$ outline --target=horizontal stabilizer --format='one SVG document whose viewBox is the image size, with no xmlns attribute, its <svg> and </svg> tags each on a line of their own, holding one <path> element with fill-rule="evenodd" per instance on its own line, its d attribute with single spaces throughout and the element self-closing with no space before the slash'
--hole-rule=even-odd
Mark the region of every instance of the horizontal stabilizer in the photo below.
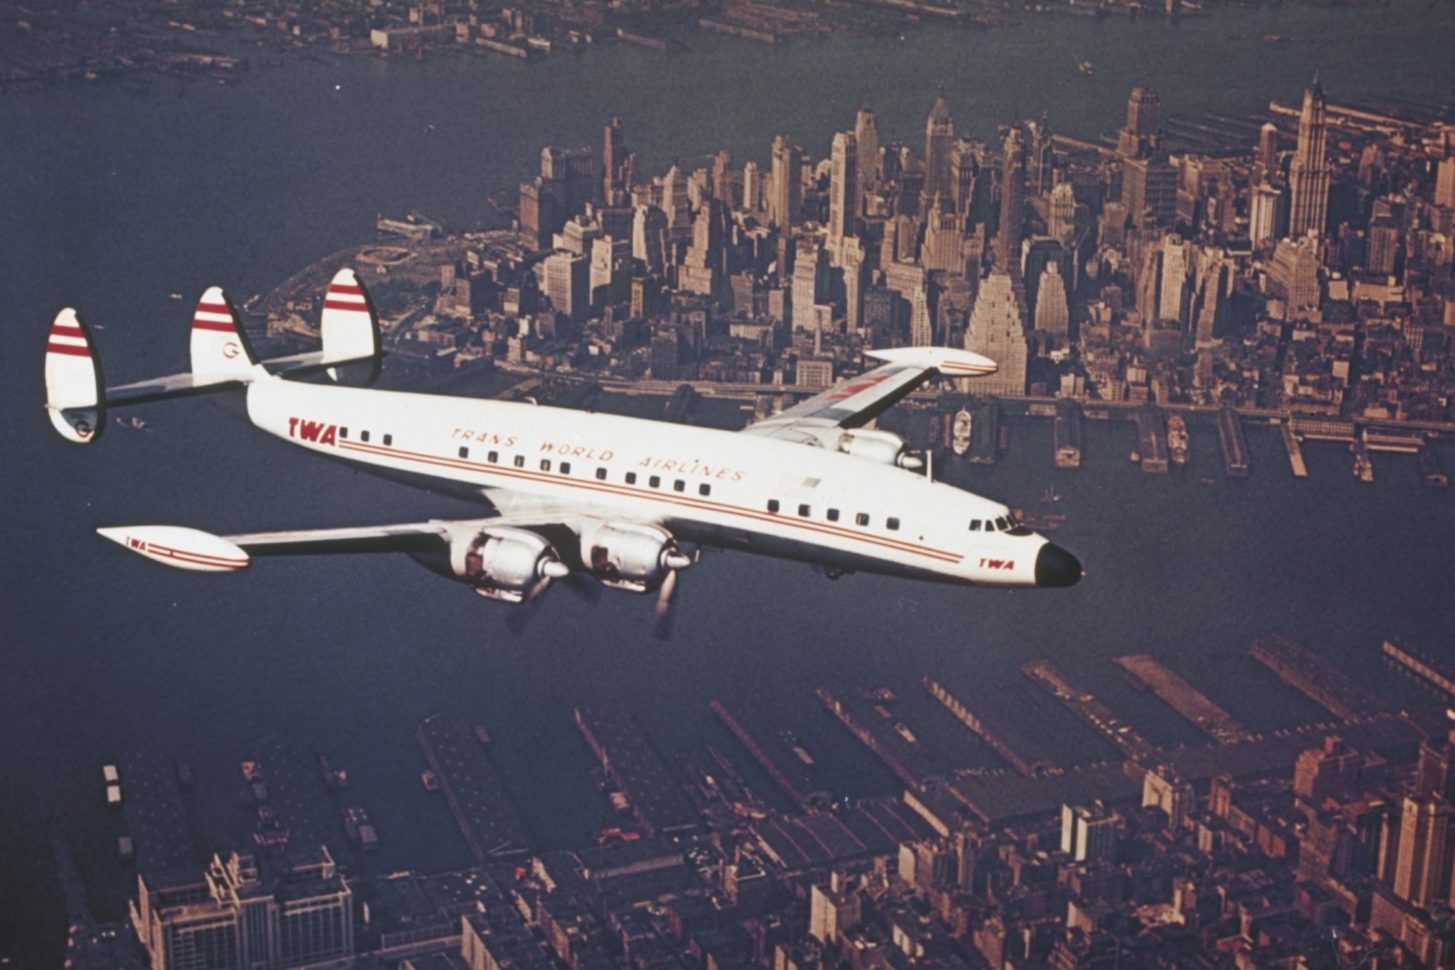
<svg viewBox="0 0 1455 970">
<path fill-rule="evenodd" d="M 976 353 L 952 348 L 929 346 L 917 346 L 865 351 L 865 355 L 885 362 L 932 370 L 948 377 L 971 377 L 992 374 L 999 368 L 996 362 Z"/>
<path fill-rule="evenodd" d="M 175 568 L 206 572 L 228 572 L 245 568 L 251 562 L 248 554 L 236 544 L 218 536 L 195 529 L 164 525 L 99 528 L 99 534 L 142 556 Z"/>
<path fill-rule="evenodd" d="M 55 428 L 66 439 L 75 443 L 86 443 L 98 436 L 105 427 L 106 409 L 102 371 L 89 330 L 73 308 L 65 308 L 58 313 L 49 332 L 45 362 L 45 378 L 48 413 Z"/>
</svg>

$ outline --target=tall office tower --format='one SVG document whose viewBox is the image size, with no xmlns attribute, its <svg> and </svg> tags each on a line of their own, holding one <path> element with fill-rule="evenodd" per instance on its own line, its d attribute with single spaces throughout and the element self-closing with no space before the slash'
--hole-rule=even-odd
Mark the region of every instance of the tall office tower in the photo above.
<svg viewBox="0 0 1455 970">
<path fill-rule="evenodd" d="M 682 229 L 690 227 L 691 206 L 688 194 L 688 180 L 675 163 L 669 170 L 663 184 L 663 200 L 662 209 L 666 216 L 669 229 Z"/>
<path fill-rule="evenodd" d="M 1160 103 L 1158 95 L 1151 88 L 1137 86 L 1132 89 L 1128 103 L 1126 126 L 1119 132 L 1117 153 L 1125 158 L 1147 158 L 1156 153 L 1158 142 Z"/>
<path fill-rule="evenodd" d="M 1397 220 L 1391 216 L 1386 215 L 1377 217 L 1371 221 L 1367 235 L 1368 243 L 1365 263 L 1369 272 L 1387 276 L 1394 275 L 1401 247 L 1401 231 Z"/>
<path fill-rule="evenodd" d="M 1317 236 L 1307 235 L 1297 240 L 1286 238 L 1279 241 L 1274 251 L 1268 274 L 1273 290 L 1284 298 L 1289 308 L 1318 307 L 1321 301 L 1319 246 Z"/>
<path fill-rule="evenodd" d="M 1188 281 L 1190 266 L 1189 244 L 1176 234 L 1170 234 L 1162 240 L 1161 276 L 1156 321 L 1176 322 L 1180 327 L 1185 325 L 1188 302 Z"/>
<path fill-rule="evenodd" d="M 1043 117 L 1040 121 L 1028 122 L 1029 139 L 1027 154 L 1027 194 L 1033 196 L 1041 196 L 1049 192 L 1053 183 L 1055 171 L 1053 148 L 1053 136 L 1047 120 Z"/>
<path fill-rule="evenodd" d="M 1099 803 L 1090 806 L 1062 804 L 1061 850 L 1077 862 L 1090 861 L 1111 861 L 1115 856 L 1117 844 L 1118 824 L 1117 816 Z"/>
<path fill-rule="evenodd" d="M 659 207 L 642 205 L 635 208 L 632 233 L 632 256 L 643 264 L 648 274 L 652 276 L 661 276 L 665 273 L 667 225 L 666 216 Z"/>
<path fill-rule="evenodd" d="M 732 176 L 733 172 L 732 155 L 728 149 L 721 149 L 714 155 L 711 175 L 712 181 L 711 187 L 712 195 L 730 210 L 735 204 Z"/>
<path fill-rule="evenodd" d="M 928 275 L 923 267 L 910 262 L 893 262 L 885 265 L 885 287 L 898 293 L 909 307 L 909 343 L 915 347 L 933 344 L 933 325 L 928 288 Z"/>
<path fill-rule="evenodd" d="M 834 135 L 831 152 L 829 199 L 828 249 L 831 262 L 839 266 L 841 251 L 845 238 L 855 235 L 855 218 L 858 211 L 859 185 L 857 162 L 857 147 L 855 135 L 850 132 L 839 132 Z"/>
<path fill-rule="evenodd" d="M 1455 798 L 1455 730 L 1441 737 L 1427 738 L 1420 746 L 1416 779 L 1416 793 L 1423 795 L 1437 795 L 1448 800 Z"/>
<path fill-rule="evenodd" d="M 963 221 L 970 218 L 984 155 L 984 146 L 981 142 L 960 138 L 952 144 L 950 159 L 950 200 L 954 212 Z"/>
<path fill-rule="evenodd" d="M 1195 277 L 1195 290 L 1193 306 L 1190 312 L 1194 325 L 1195 343 L 1198 348 L 1207 348 L 1215 345 L 1215 331 L 1223 317 L 1227 299 L 1230 294 L 1234 276 L 1232 267 L 1225 251 L 1221 248 L 1209 247 L 1200 251 Z"/>
<path fill-rule="evenodd" d="M 1017 278 L 1020 272 L 1020 253 L 1025 214 L 1025 147 L 1019 126 L 1013 126 L 1005 138 L 1000 218 L 996 244 L 995 266 Z"/>
<path fill-rule="evenodd" d="M 1040 276 L 1036 291 L 1034 325 L 1036 332 L 1062 337 L 1069 333 L 1069 309 L 1065 282 L 1061 275 L 1059 265 L 1055 262 L 1048 262 Z"/>
<path fill-rule="evenodd" d="M 758 213 L 763 207 L 763 180 L 757 162 L 752 159 L 744 164 L 743 175 L 743 189 L 742 208 L 751 213 Z"/>
<path fill-rule="evenodd" d="M 971 386 L 976 394 L 1021 395 L 1025 393 L 1027 369 L 1027 342 L 1025 332 L 1025 309 L 1010 275 L 998 269 L 992 271 L 982 283 L 971 314 L 964 344 L 966 350 L 984 355 L 997 362 L 999 367 L 995 374 L 975 379 Z"/>
<path fill-rule="evenodd" d="M 1249 223 L 1249 237 L 1255 248 L 1282 237 L 1284 218 L 1284 193 L 1278 188 L 1264 181 L 1251 192 Z"/>
<path fill-rule="evenodd" d="M 951 145 L 954 137 L 953 121 L 943 96 L 938 95 L 926 122 L 924 159 L 925 163 L 925 181 L 921 192 L 926 200 L 932 199 L 937 195 L 950 196 L 950 182 L 949 178 Z"/>
<path fill-rule="evenodd" d="M 1327 136 L 1325 115 L 1326 99 L 1316 77 L 1313 85 L 1306 90 L 1300 117 L 1297 147 L 1290 166 L 1289 179 L 1291 201 L 1288 235 L 1299 239 L 1310 231 L 1323 235 L 1327 216 L 1331 173 L 1326 161 L 1326 144 Z"/>
<path fill-rule="evenodd" d="M 1455 156 L 1450 156 L 1441 161 L 1438 168 L 1435 195 L 1434 200 L 1436 205 L 1455 210 Z"/>
<path fill-rule="evenodd" d="M 1450 891 L 1450 869 L 1455 842 L 1451 837 L 1452 810 L 1450 804 L 1438 796 L 1422 795 L 1408 795 L 1403 799 L 1397 857 L 1392 888 L 1396 896 L 1416 906 L 1427 907 L 1434 902 L 1445 902 Z"/>
<path fill-rule="evenodd" d="M 1122 201 L 1132 226 L 1136 228 L 1167 227 L 1172 225 L 1176 217 L 1177 171 L 1162 158 L 1127 158 L 1123 164 Z"/>
<path fill-rule="evenodd" d="M 962 252 L 963 235 L 959 218 L 951 207 L 947 206 L 943 198 L 937 196 L 925 219 L 925 237 L 920 256 L 921 265 L 928 271 L 939 271 L 960 275 L 965 274 L 965 262 Z"/>
<path fill-rule="evenodd" d="M 629 186 L 628 175 L 630 168 L 628 161 L 631 153 L 625 142 L 624 127 L 621 117 L 614 117 L 604 128 L 603 151 L 603 198 L 607 206 L 624 205 Z"/>
<path fill-rule="evenodd" d="M 851 333 L 859 329 L 862 321 L 863 294 L 866 286 L 869 267 L 866 266 L 867 256 L 862 240 L 856 237 L 845 239 L 840 257 L 842 269 L 845 306 L 845 327 Z"/>
<path fill-rule="evenodd" d="M 563 220 L 578 213 L 595 197 L 598 183 L 596 179 L 594 153 L 590 148 L 565 149 L 549 146 L 542 149 L 540 157 L 540 175 L 542 179 L 560 184 L 564 205 Z"/>
<path fill-rule="evenodd" d="M 1255 167 L 1266 177 L 1272 177 L 1279 174 L 1279 133 L 1277 127 L 1271 122 L 1266 122 L 1260 129 L 1257 148 L 1255 155 Z"/>
<path fill-rule="evenodd" d="M 555 252 L 544 261 L 544 292 L 558 312 L 574 321 L 579 321 L 584 317 L 590 304 L 589 263 L 584 256 L 567 252 Z"/>
<path fill-rule="evenodd" d="M 1064 244 L 1069 241 L 1075 230 L 1075 201 L 1074 190 L 1070 182 L 1061 182 L 1051 190 L 1049 205 L 1049 234 Z"/>
<path fill-rule="evenodd" d="M 773 140 L 771 160 L 771 192 L 768 202 L 768 215 L 770 223 L 785 229 L 797 222 L 801 196 L 801 159 L 799 149 L 789 144 L 785 136 L 780 135 Z"/>
<path fill-rule="evenodd" d="M 854 135 L 857 146 L 859 198 L 862 199 L 877 188 L 878 178 L 879 140 L 875 113 L 869 107 L 860 107 L 857 112 Z"/>
<path fill-rule="evenodd" d="M 823 262 L 823 252 L 817 241 L 811 238 L 802 238 L 798 242 L 791 284 L 791 325 L 794 330 L 814 331 L 818 330 L 815 309 L 823 290 L 824 269 Z"/>
</svg>

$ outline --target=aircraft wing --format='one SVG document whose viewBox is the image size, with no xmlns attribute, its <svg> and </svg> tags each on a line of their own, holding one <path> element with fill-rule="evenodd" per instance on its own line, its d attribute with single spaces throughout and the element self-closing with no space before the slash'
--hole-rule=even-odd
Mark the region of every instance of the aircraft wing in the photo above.
<svg viewBox="0 0 1455 970">
<path fill-rule="evenodd" d="M 254 556 L 326 553 L 405 551 L 420 551 L 447 541 L 452 529 L 472 525 L 482 525 L 486 520 L 466 522 L 434 520 L 418 523 L 342 528 L 292 530 L 219 536 L 186 527 L 162 525 L 118 526 L 97 529 L 99 534 L 142 556 L 177 568 L 211 572 L 230 571 L 245 568 Z"/>
<path fill-rule="evenodd" d="M 862 427 L 936 375 L 951 377 L 974 377 L 994 373 L 998 366 L 987 358 L 967 351 L 936 347 L 910 347 L 866 352 L 870 356 L 886 362 L 880 366 L 855 377 L 846 379 L 791 408 L 748 427 L 744 432 L 817 445 L 824 445 L 824 432 Z"/>
</svg>

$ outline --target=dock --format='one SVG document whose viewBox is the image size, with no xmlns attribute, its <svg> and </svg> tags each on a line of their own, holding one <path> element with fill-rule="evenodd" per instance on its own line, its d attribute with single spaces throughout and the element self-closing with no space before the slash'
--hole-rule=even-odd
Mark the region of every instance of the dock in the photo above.
<svg viewBox="0 0 1455 970">
<path fill-rule="evenodd" d="M 611 708 L 577 708 L 574 713 L 574 721 L 607 777 L 625 796 L 637 821 L 648 836 L 688 831 L 698 828 L 699 816 L 683 788 L 632 717 L 624 711 Z"/>
<path fill-rule="evenodd" d="M 1287 636 L 1275 634 L 1254 641 L 1249 651 L 1251 656 L 1266 665 L 1283 680 L 1343 721 L 1356 721 L 1387 710 L 1383 702 L 1361 689 L 1345 674 L 1322 657 Z"/>
<path fill-rule="evenodd" d="M 709 706 L 712 711 L 785 794 L 803 811 L 809 811 L 815 801 L 822 801 L 827 795 L 813 777 L 805 760 L 808 754 L 784 730 L 761 724 L 751 715 L 742 710 L 732 711 L 719 699 L 714 699 Z"/>
<path fill-rule="evenodd" d="M 531 851 L 531 840 L 525 825 L 475 734 L 461 720 L 442 714 L 436 714 L 422 721 L 416 730 L 416 738 L 430 768 L 439 780 L 451 811 L 477 865 L 528 855 Z"/>
<path fill-rule="evenodd" d="M 1045 758 L 1038 758 L 1018 748 L 1008 736 L 1008 729 L 997 723 L 984 710 L 978 715 L 940 683 L 926 674 L 921 682 L 936 700 L 940 702 L 952 715 L 986 743 L 1017 772 L 1028 777 L 1035 777 L 1054 769 L 1054 763 Z"/>
<path fill-rule="evenodd" d="M 1047 660 L 1024 665 L 1022 672 L 1047 690 L 1074 714 L 1118 746 L 1126 756 L 1134 761 L 1142 762 L 1158 754 L 1159 749 L 1128 724 L 1121 721 L 1099 700 L 1092 694 L 1074 687 Z"/>
<path fill-rule="evenodd" d="M 1247 478 L 1249 471 L 1249 461 L 1247 445 L 1239 415 L 1231 408 L 1224 408 L 1219 412 L 1217 422 L 1220 444 L 1225 464 L 1225 472 L 1228 477 Z"/>
<path fill-rule="evenodd" d="M 936 774 L 923 751 L 895 728 L 890 719 L 877 710 L 884 706 L 837 689 L 819 688 L 816 694 L 825 707 L 862 743 L 911 789 L 919 790 L 929 778 Z"/>
<path fill-rule="evenodd" d="M 1149 686 L 1156 695 L 1182 716 L 1221 744 L 1236 744 L 1254 740 L 1255 736 L 1219 706 L 1153 657 L 1143 654 L 1133 654 L 1115 658 L 1116 662 L 1132 676 Z"/>
<path fill-rule="evenodd" d="M 1374 483 L 1374 472 L 1369 444 L 1363 436 L 1357 438 L 1350 446 L 1353 457 L 1352 472 L 1355 477 L 1365 484 Z"/>
<path fill-rule="evenodd" d="M 1394 669 L 1409 676 L 1436 694 L 1444 701 L 1455 701 L 1455 671 L 1437 661 L 1431 656 L 1418 650 L 1402 640 L 1393 638 L 1384 640 L 1381 646 L 1381 653 L 1386 663 Z"/>
<path fill-rule="evenodd" d="M 1083 434 L 1082 423 L 1083 416 L 1080 406 L 1073 401 L 1062 399 L 1057 402 L 1054 420 L 1054 457 L 1055 467 L 1063 469 L 1078 469 L 1081 463 Z"/>
<path fill-rule="evenodd" d="M 1289 460 L 1293 476 L 1297 479 L 1303 479 L 1308 477 L 1308 471 L 1303 455 L 1300 442 L 1290 422 L 1285 420 L 1280 426 L 1282 438 Z"/>
<path fill-rule="evenodd" d="M 1157 409 L 1149 405 L 1137 409 L 1135 415 L 1138 437 L 1138 452 L 1143 473 L 1151 474 L 1165 474 L 1169 471 L 1168 455 L 1163 418 Z"/>
<path fill-rule="evenodd" d="M 1438 488 L 1449 488 L 1450 480 L 1432 443 L 1427 442 L 1417 453 L 1419 471 L 1423 482 L 1426 486 Z"/>
</svg>

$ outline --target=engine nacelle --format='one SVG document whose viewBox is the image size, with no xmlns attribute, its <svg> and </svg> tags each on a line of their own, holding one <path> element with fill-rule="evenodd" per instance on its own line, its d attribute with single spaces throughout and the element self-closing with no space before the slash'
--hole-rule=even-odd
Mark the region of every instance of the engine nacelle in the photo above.
<svg viewBox="0 0 1455 970">
<path fill-rule="evenodd" d="M 642 593 L 658 588 L 670 571 L 684 569 L 691 565 L 692 560 L 680 550 L 671 534 L 659 527 L 630 523 L 605 523 L 581 536 L 581 556 L 586 569 L 605 586 Z"/>
<path fill-rule="evenodd" d="M 543 537 L 528 530 L 501 526 L 486 528 L 475 534 L 457 537 L 451 544 L 451 567 L 456 577 L 469 584 L 483 597 L 515 603 L 521 603 L 540 582 L 566 575 L 570 570 L 560 559 L 554 547 Z"/>
<path fill-rule="evenodd" d="M 836 444 L 839 451 L 869 460 L 913 470 L 922 468 L 924 463 L 921 456 L 908 449 L 903 440 L 893 433 L 875 429 L 844 430 L 838 437 Z"/>
</svg>

